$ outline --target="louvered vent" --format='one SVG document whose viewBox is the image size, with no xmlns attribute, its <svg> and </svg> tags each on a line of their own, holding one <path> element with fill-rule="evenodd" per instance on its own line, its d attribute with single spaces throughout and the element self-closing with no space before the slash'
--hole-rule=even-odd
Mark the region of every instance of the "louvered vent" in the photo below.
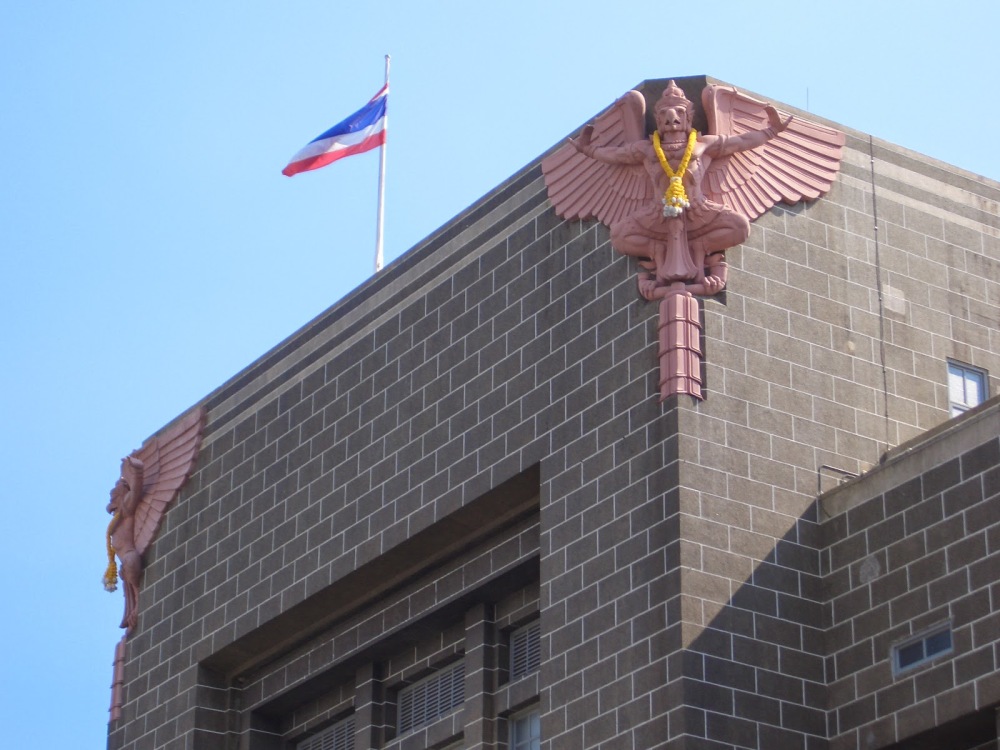
<svg viewBox="0 0 1000 750">
<path fill-rule="evenodd" d="M 459 662 L 455 666 L 438 672 L 400 691 L 398 698 L 398 706 L 399 720 L 398 733 L 402 734 L 412 729 L 432 723 L 436 719 L 460 705 L 464 702 L 464 662 Z"/>
<path fill-rule="evenodd" d="M 540 664 L 540 622 L 537 620 L 511 633 L 510 638 L 510 680 L 516 680 L 537 670 Z"/>
<path fill-rule="evenodd" d="M 355 723 L 353 715 L 300 742 L 296 746 L 296 750 L 354 750 Z"/>
</svg>

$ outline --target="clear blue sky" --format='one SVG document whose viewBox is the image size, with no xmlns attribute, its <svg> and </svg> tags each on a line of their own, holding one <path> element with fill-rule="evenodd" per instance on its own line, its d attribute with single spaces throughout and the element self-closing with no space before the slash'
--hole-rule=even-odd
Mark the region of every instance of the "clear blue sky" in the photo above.
<svg viewBox="0 0 1000 750">
<path fill-rule="evenodd" d="M 122 456 L 371 275 L 378 159 L 374 151 L 289 180 L 279 172 L 296 149 L 364 103 L 382 84 L 384 53 L 392 54 L 385 256 L 392 261 L 642 80 L 704 73 L 989 177 L 999 178 L 996 38 L 1000 4 L 988 2 L 711 3 L 697 16 L 694 3 L 641 3 L 630 18 L 613 17 L 620 4 L 604 2 L 407 3 L 261 2 L 8 1 L 0 3 L 0 253 L 0 319 L 3 330 L 0 405 L 5 507 L 1 559 L 10 584 L 1 622 L 0 716 L 6 747 L 103 748 L 113 653 L 123 601 L 103 591 L 105 504 Z"/>
</svg>

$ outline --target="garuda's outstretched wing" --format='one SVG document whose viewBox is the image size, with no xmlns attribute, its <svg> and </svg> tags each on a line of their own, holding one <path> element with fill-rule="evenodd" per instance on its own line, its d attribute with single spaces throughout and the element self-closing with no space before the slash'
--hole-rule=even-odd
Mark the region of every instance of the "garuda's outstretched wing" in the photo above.
<svg viewBox="0 0 1000 750">
<path fill-rule="evenodd" d="M 200 447 L 205 418 L 205 409 L 198 407 L 162 433 L 152 438 L 133 454 L 143 462 L 144 470 L 142 494 L 135 511 L 134 543 L 137 551 L 142 555 L 155 537 L 165 512 L 190 474 Z"/>
<path fill-rule="evenodd" d="M 567 144 L 543 159 L 542 168 L 550 200 L 559 216 L 568 220 L 589 219 L 594 218 L 609 226 L 614 222 L 631 214 L 654 199 L 652 183 L 641 166 L 609 164 L 590 158 L 579 152 L 571 144 Z M 645 100 L 639 91 L 629 91 L 595 119 L 592 142 L 596 146 L 618 146 L 645 139 Z"/>
<path fill-rule="evenodd" d="M 844 134 L 830 128 L 795 117 L 787 129 L 760 147 L 713 161 L 702 184 L 703 191 L 713 201 L 724 204 L 752 221 L 767 211 L 779 201 L 792 204 L 802 200 L 813 200 L 828 191 L 839 169 L 841 154 L 845 141 Z M 729 87 L 709 85 L 702 91 L 702 99 L 709 126 L 709 133 L 715 135 L 736 135 L 769 127 L 764 104 Z"/>
</svg>

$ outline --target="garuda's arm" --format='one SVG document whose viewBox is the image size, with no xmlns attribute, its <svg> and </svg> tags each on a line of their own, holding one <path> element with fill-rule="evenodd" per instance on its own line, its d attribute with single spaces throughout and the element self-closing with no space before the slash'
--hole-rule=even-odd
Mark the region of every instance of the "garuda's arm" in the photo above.
<svg viewBox="0 0 1000 750">
<path fill-rule="evenodd" d="M 843 134 L 830 128 L 796 117 L 783 118 L 772 106 L 746 96 L 729 87 L 710 85 L 703 90 L 702 99 L 709 126 L 709 137 L 714 139 L 715 152 L 702 189 L 710 199 L 728 206 L 750 220 L 754 220 L 779 202 L 793 204 L 802 200 L 813 200 L 829 190 L 839 169 L 840 158 L 845 139 Z"/>
<path fill-rule="evenodd" d="M 569 139 L 569 143 L 579 152 L 586 156 L 607 164 L 630 165 L 642 165 L 644 155 L 638 141 L 629 142 L 622 145 L 612 145 L 598 146 L 593 141 L 594 125 L 588 125 L 583 130 L 579 138 L 575 139 Z"/>
<path fill-rule="evenodd" d="M 580 137 L 567 143 L 543 159 L 542 166 L 549 197 L 558 216 L 570 220 L 595 218 L 608 226 L 629 215 L 655 198 L 651 182 L 636 157 L 636 142 L 645 140 L 645 100 L 639 91 L 630 91 L 597 117 L 593 124 L 584 129 Z"/>
<path fill-rule="evenodd" d="M 768 104 L 763 108 L 769 125 L 763 129 L 750 131 L 735 135 L 707 135 L 704 140 L 708 142 L 706 152 L 711 158 L 716 159 L 760 147 L 786 130 L 795 118 L 790 115 L 784 120 L 772 105 Z"/>
</svg>

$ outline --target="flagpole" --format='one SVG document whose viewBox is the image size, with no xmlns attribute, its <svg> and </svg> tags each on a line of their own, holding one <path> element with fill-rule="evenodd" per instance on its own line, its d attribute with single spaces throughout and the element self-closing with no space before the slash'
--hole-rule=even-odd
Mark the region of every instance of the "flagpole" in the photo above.
<svg viewBox="0 0 1000 750">
<path fill-rule="evenodd" d="M 383 240 L 384 218 L 384 185 L 388 116 L 388 109 L 387 107 L 384 122 L 385 136 L 380 147 L 377 220 L 377 229 L 375 263 L 375 273 L 381 272 L 383 264 Z M 385 54 L 385 85 L 388 86 L 389 80 L 390 56 Z"/>
</svg>

